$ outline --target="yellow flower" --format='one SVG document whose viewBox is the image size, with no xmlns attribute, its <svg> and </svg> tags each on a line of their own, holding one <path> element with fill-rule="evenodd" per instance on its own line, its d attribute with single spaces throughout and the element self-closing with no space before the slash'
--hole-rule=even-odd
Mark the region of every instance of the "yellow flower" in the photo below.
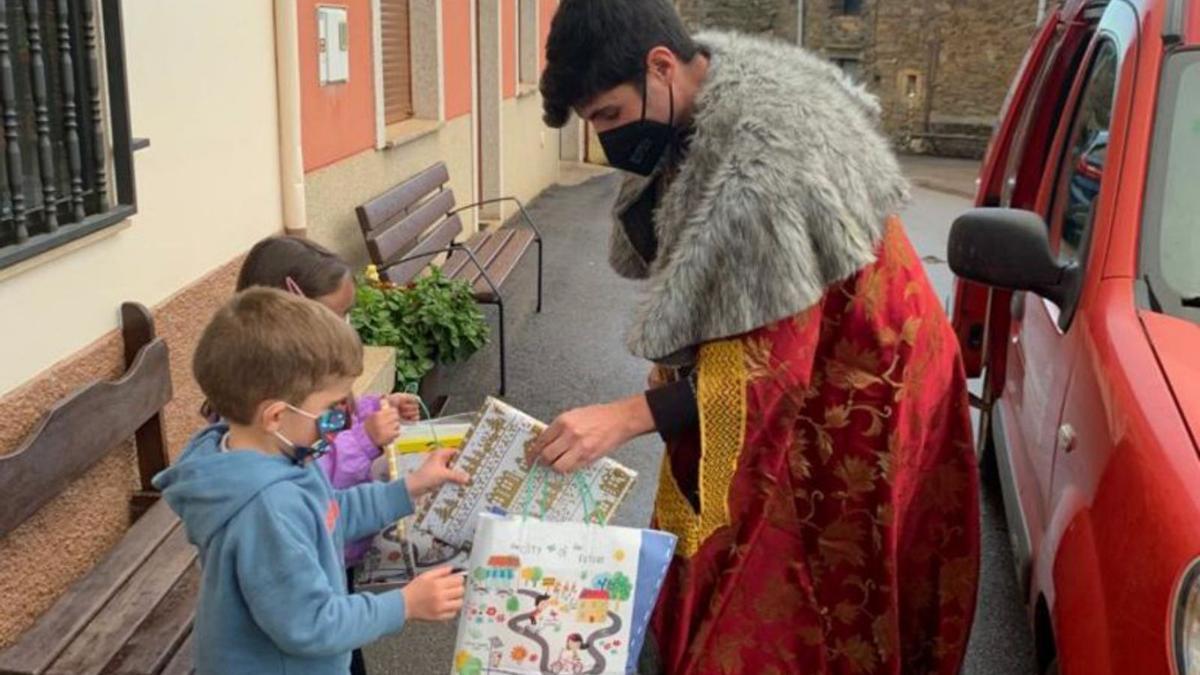
<svg viewBox="0 0 1200 675">
<path fill-rule="evenodd" d="M 378 270 L 376 265 L 373 264 L 366 267 L 365 274 L 366 279 L 374 283 L 378 283 L 381 281 Z"/>
</svg>

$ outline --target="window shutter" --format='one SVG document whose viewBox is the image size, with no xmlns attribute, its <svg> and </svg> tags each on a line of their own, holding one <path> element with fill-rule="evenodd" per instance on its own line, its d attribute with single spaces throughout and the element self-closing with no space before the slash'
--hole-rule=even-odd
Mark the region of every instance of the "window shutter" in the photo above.
<svg viewBox="0 0 1200 675">
<path fill-rule="evenodd" d="M 381 15 L 382 53 L 385 123 L 391 125 L 413 117 L 410 28 L 409 17 L 409 0 L 380 0 Z"/>
</svg>

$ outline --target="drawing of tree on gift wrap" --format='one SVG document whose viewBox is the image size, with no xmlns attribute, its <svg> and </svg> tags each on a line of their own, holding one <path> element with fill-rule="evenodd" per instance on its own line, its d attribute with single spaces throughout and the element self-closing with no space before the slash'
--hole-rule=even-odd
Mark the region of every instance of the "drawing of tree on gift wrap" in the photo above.
<svg viewBox="0 0 1200 675">
<path fill-rule="evenodd" d="M 536 587 L 543 577 L 544 573 L 541 567 L 524 567 L 520 573 L 520 580 L 526 585 L 534 586 Z"/>
<path fill-rule="evenodd" d="M 605 588 L 616 607 L 617 611 L 620 611 L 621 603 L 626 602 L 631 598 L 633 590 L 633 585 L 629 577 L 619 571 L 609 577 Z"/>
</svg>

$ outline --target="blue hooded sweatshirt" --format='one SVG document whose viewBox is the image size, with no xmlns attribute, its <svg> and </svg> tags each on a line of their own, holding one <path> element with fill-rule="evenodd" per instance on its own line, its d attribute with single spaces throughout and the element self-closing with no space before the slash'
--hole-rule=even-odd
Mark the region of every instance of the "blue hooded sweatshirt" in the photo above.
<svg viewBox="0 0 1200 675">
<path fill-rule="evenodd" d="M 344 542 L 372 534 L 414 510 L 404 482 L 367 484 L 344 490 L 334 490 L 316 465 L 297 467 L 287 457 L 252 451 L 221 451 L 220 444 L 229 427 L 217 423 L 194 436 L 178 463 L 157 475 L 153 482 L 184 523 L 190 541 L 199 548 L 202 579 L 193 636 L 197 675 L 284 674 L 343 674 L 349 671 L 351 650 L 401 629 L 406 618 L 403 596 L 398 590 L 379 594 L 348 594 L 343 563 Z"/>
</svg>

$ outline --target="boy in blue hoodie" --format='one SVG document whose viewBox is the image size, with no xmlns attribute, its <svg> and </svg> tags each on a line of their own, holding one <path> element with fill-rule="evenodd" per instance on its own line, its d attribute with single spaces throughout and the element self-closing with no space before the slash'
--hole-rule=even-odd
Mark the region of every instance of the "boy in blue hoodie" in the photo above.
<svg viewBox="0 0 1200 675">
<path fill-rule="evenodd" d="M 352 328 L 322 305 L 277 290 L 255 287 L 236 296 L 216 314 L 200 338 L 192 371 L 209 403 L 223 421 L 196 434 L 178 462 L 153 480 L 185 525 L 190 541 L 199 548 L 202 581 L 194 629 L 196 672 L 200 675 L 347 673 L 352 650 L 401 629 L 407 619 L 442 621 L 452 618 L 462 606 L 464 578 L 443 568 L 423 575 L 402 590 L 377 594 L 347 594 L 342 552 L 345 542 L 372 534 L 413 511 L 411 499 L 449 481 L 465 483 L 468 476 L 449 467 L 454 451 L 441 449 L 405 481 L 361 485 L 336 491 L 312 461 L 329 448 L 330 439 L 347 425 L 353 405 L 350 386 L 362 370 L 362 347 Z"/>
</svg>

